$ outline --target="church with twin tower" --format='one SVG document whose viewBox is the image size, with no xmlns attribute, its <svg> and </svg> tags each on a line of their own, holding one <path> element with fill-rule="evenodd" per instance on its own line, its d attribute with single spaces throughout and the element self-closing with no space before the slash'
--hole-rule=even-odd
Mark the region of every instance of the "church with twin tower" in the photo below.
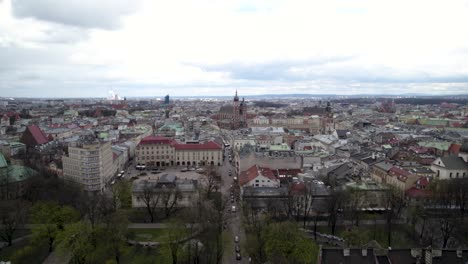
<svg viewBox="0 0 468 264">
<path fill-rule="evenodd" d="M 223 105 L 220 109 L 217 118 L 219 127 L 225 129 L 233 129 L 233 130 L 241 128 L 247 128 L 247 107 L 244 98 L 240 101 L 236 89 L 236 92 L 232 104 Z"/>
</svg>

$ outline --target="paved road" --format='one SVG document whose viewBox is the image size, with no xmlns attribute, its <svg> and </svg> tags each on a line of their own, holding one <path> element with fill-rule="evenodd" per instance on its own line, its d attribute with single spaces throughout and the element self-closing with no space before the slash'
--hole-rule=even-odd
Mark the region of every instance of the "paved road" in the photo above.
<svg viewBox="0 0 468 264">
<path fill-rule="evenodd" d="M 242 245 L 245 245 L 246 238 L 245 237 L 245 231 L 242 226 L 240 203 L 236 201 L 239 199 L 236 189 L 237 183 L 233 181 L 235 171 L 233 167 L 229 162 L 227 156 L 223 164 L 219 169 L 222 179 L 221 191 L 225 196 L 228 200 L 227 212 L 228 216 L 228 225 L 227 230 L 229 231 L 232 247 L 228 248 L 225 248 L 223 259 L 223 264 L 233 264 L 248 263 L 248 257 L 244 253 Z M 234 249 L 235 244 L 234 241 L 234 237 L 237 235 L 240 239 L 240 243 L 242 260 L 238 261 L 235 257 L 236 255 Z M 234 203 L 231 203 L 230 194 L 231 190 L 233 190 L 234 196 L 235 198 Z M 236 213 L 231 212 L 231 208 L 233 205 L 236 206 Z M 229 176 L 229 169 L 232 173 L 232 176 Z M 233 185 L 233 189 L 231 189 L 231 184 Z"/>
</svg>

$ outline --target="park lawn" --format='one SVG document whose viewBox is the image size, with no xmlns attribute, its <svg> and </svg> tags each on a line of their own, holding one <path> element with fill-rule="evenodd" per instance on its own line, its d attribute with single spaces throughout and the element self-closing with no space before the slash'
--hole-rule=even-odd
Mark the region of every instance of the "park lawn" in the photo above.
<svg viewBox="0 0 468 264">
<path fill-rule="evenodd" d="M 392 248 L 409 248 L 417 246 L 418 243 L 411 237 L 409 229 L 411 228 L 406 225 L 392 225 Z M 386 225 L 378 225 L 374 228 L 371 224 L 366 226 L 353 227 L 358 229 L 358 231 L 366 235 L 368 241 L 375 240 L 384 248 L 388 248 Z M 337 226 L 335 234 L 339 237 L 343 237 L 343 233 L 345 232 L 347 227 L 343 226 Z M 331 229 L 325 226 L 321 226 L 317 228 L 318 232 L 325 234 L 331 234 L 330 230 Z"/>
<path fill-rule="evenodd" d="M 135 234 L 135 240 L 140 241 L 149 241 L 164 242 L 166 239 L 168 235 L 169 229 L 165 228 L 134 228 L 129 230 Z M 184 233 L 187 237 L 190 233 L 188 228 L 184 232 Z"/>
<path fill-rule="evenodd" d="M 167 263 L 171 263 L 172 259 L 170 252 L 166 247 L 158 248 L 153 248 L 137 246 L 131 246 L 129 249 L 122 257 L 121 263 L 126 264 L 152 264 Z"/>
<path fill-rule="evenodd" d="M 10 260 L 14 253 L 28 246 L 32 246 L 36 249 L 32 251 L 32 254 L 27 256 L 23 258 L 23 261 L 14 264 L 33 264 L 38 263 L 38 264 L 42 263 L 47 257 L 49 255 L 48 250 L 48 246 L 44 244 L 37 245 L 29 241 L 29 239 L 25 239 L 16 243 L 9 247 L 5 247 L 0 250 L 0 261 L 6 261 Z"/>
<path fill-rule="evenodd" d="M 156 241 L 160 240 L 166 236 L 167 234 L 167 229 L 163 228 L 133 228 L 135 229 L 130 229 L 135 235 L 135 240 L 140 241 Z"/>
</svg>

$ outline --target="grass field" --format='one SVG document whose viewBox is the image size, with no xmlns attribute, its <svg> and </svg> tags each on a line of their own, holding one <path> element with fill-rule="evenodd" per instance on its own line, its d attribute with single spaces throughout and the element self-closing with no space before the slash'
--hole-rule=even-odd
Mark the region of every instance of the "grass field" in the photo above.
<svg viewBox="0 0 468 264">
<path fill-rule="evenodd" d="M 392 225 L 392 248 L 405 248 L 417 246 L 417 243 L 413 239 L 410 234 L 409 227 L 405 225 Z M 376 240 L 383 248 L 388 247 L 387 234 L 386 230 L 386 226 L 379 225 L 377 226 L 366 226 L 354 227 L 360 233 L 365 236 L 367 241 Z M 336 232 L 335 234 L 339 237 L 343 237 L 343 233 L 346 231 L 346 227 L 342 226 L 337 226 Z M 318 227 L 317 230 L 318 232 L 326 234 L 330 234 L 330 229 L 327 227 Z"/>
</svg>

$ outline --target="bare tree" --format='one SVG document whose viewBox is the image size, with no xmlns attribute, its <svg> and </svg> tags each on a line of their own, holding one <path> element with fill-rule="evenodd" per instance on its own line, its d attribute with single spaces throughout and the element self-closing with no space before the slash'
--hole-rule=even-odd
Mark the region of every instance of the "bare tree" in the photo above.
<svg viewBox="0 0 468 264">
<path fill-rule="evenodd" d="M 331 229 L 332 236 L 333 235 L 335 235 L 336 227 L 340 211 L 342 211 L 343 206 L 344 202 L 346 199 L 346 192 L 339 190 L 333 190 L 331 193 L 330 197 L 328 200 L 328 208 L 327 206 L 329 218 L 328 219 L 328 225 Z"/>
<path fill-rule="evenodd" d="M 206 193 L 206 197 L 210 199 L 212 198 L 212 194 L 219 188 L 219 183 L 221 179 L 221 178 L 218 172 L 215 167 L 207 166 L 203 174 L 202 181 Z"/>
<path fill-rule="evenodd" d="M 181 193 L 177 188 L 177 187 L 168 188 L 163 187 L 161 190 L 160 198 L 162 205 L 164 208 L 164 212 L 167 219 L 174 210 L 175 210 L 175 206 L 177 206 L 178 202 L 181 198 Z"/>
<path fill-rule="evenodd" d="M 355 226 L 359 226 L 360 220 L 361 211 L 360 208 L 362 207 L 363 203 L 365 200 L 365 194 L 363 191 L 354 189 L 350 189 L 348 194 L 348 199 L 346 199 L 345 208 L 346 208 L 345 212 L 349 214 Z"/>
<path fill-rule="evenodd" d="M 460 223 L 458 216 L 455 214 L 448 214 L 447 216 L 439 218 L 438 221 L 439 224 L 439 228 L 441 232 L 443 243 L 442 248 L 446 248 L 448 241 L 451 237 L 456 228 Z"/>
<path fill-rule="evenodd" d="M 26 207 L 24 203 L 20 201 L 16 201 L 12 202 L 10 202 L 0 205 L 0 222 L 1 226 L 0 231 L 0 238 L 10 246 L 12 245 L 14 235 L 19 227 L 25 222 L 26 214 Z"/>
<path fill-rule="evenodd" d="M 310 182 L 305 184 L 305 192 L 302 201 L 302 206 L 303 226 L 305 229 L 307 219 L 308 219 L 311 212 L 314 204 L 316 191 L 316 187 L 311 183 Z M 314 225 L 315 234 L 316 232 L 317 213 L 315 216 Z"/>
<path fill-rule="evenodd" d="M 399 218 L 402 210 L 405 205 L 404 195 L 398 190 L 394 188 L 391 188 L 385 192 L 384 197 L 384 204 L 386 208 L 386 217 L 387 233 L 387 237 L 388 245 L 391 246 L 392 238 L 392 226 L 393 220 Z"/>
<path fill-rule="evenodd" d="M 151 221 L 151 223 L 153 223 L 155 219 L 155 214 L 157 206 L 159 203 L 160 199 L 160 195 L 161 193 L 157 191 L 155 185 L 152 184 L 148 182 L 145 182 L 143 186 L 142 190 L 138 197 L 144 204 L 148 214 L 149 214 Z"/>
</svg>

